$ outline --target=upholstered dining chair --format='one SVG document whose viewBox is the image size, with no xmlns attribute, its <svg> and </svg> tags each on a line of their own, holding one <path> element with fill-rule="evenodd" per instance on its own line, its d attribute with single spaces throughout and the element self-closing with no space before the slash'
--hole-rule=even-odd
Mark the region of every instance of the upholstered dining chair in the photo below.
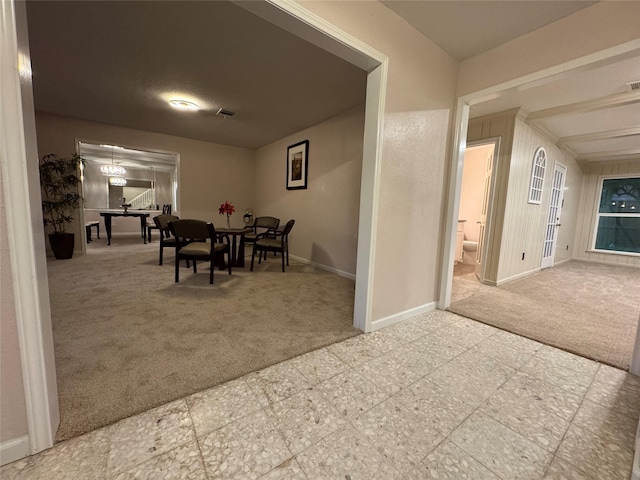
<svg viewBox="0 0 640 480">
<path fill-rule="evenodd" d="M 252 228 L 252 232 L 245 234 L 245 243 L 255 243 L 256 239 L 263 234 L 273 232 L 278 228 L 280 221 L 278 218 L 268 216 L 264 216 L 255 218 Z"/>
<path fill-rule="evenodd" d="M 277 253 L 281 253 L 282 257 L 282 271 L 285 272 L 285 256 L 286 258 L 286 265 L 289 266 L 288 240 L 288 236 L 295 222 L 293 219 L 287 222 L 285 226 L 276 238 L 270 237 L 268 232 L 263 233 L 256 240 L 253 245 L 253 249 L 250 270 L 253 271 L 255 254 L 258 253 L 260 265 L 263 251 L 265 254 L 265 262 L 266 260 L 266 252 L 271 251 Z"/>
<path fill-rule="evenodd" d="M 159 265 L 163 265 L 163 251 L 165 247 L 177 248 L 177 243 L 176 238 L 172 236 L 172 234 L 169 228 L 169 223 L 173 221 L 179 220 L 179 217 L 167 214 L 164 214 L 153 217 L 153 221 L 157 230 L 159 231 L 160 240 L 159 255 Z"/>
<path fill-rule="evenodd" d="M 159 228 L 158 227 L 153 220 L 153 219 L 147 221 L 147 238 L 148 242 L 152 242 L 152 230 L 156 230 Z M 165 215 L 171 215 L 172 213 L 172 208 L 171 204 L 167 204 L 162 206 L 162 214 Z"/>
<path fill-rule="evenodd" d="M 179 282 L 179 264 L 180 260 L 193 261 L 193 272 L 197 273 L 196 262 L 201 260 L 210 262 L 210 284 L 214 284 L 214 268 L 217 260 L 221 259 L 226 252 L 227 256 L 228 275 L 231 275 L 231 253 L 228 236 L 226 236 L 226 243 L 222 240 L 225 236 L 216 233 L 214 225 L 201 220 L 189 219 L 183 219 L 170 222 L 169 227 L 175 236 L 178 243 L 175 259 L 175 282 Z"/>
</svg>

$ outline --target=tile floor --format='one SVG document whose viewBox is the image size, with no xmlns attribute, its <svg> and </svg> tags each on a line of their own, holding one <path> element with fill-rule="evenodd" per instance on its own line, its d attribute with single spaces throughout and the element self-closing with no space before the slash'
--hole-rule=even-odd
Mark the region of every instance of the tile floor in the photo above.
<svg viewBox="0 0 640 480">
<path fill-rule="evenodd" d="M 526 479 L 617 480 L 630 478 L 636 428 L 640 411 L 640 379 L 621 371 L 446 312 L 438 311 L 292 359 L 62 443 L 47 451 L 1 468 L 2 480 L 19 479 L 317 479 L 448 479 L 511 480 Z"/>
</svg>

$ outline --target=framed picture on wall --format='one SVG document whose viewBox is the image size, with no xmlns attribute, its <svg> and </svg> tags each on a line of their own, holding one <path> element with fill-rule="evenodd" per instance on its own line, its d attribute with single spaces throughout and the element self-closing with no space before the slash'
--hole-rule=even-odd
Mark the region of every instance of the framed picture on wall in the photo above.
<svg viewBox="0 0 640 480">
<path fill-rule="evenodd" d="M 307 173 L 308 163 L 309 141 L 306 140 L 287 147 L 287 166 L 286 187 L 288 190 L 301 189 L 307 189 Z"/>
</svg>

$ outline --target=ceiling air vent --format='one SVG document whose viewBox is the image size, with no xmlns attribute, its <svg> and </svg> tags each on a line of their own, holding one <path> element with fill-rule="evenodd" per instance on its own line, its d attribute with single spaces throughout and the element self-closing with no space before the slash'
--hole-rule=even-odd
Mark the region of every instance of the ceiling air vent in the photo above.
<svg viewBox="0 0 640 480">
<path fill-rule="evenodd" d="M 635 81 L 627 83 L 627 87 L 628 86 L 630 91 L 636 91 L 640 90 L 640 80 L 636 81 Z"/>
<path fill-rule="evenodd" d="M 230 111 L 223 108 L 221 108 L 216 112 L 216 116 L 217 115 L 225 117 L 233 117 L 235 114 L 235 112 Z M 640 81 L 639 84 L 640 86 Z"/>
</svg>

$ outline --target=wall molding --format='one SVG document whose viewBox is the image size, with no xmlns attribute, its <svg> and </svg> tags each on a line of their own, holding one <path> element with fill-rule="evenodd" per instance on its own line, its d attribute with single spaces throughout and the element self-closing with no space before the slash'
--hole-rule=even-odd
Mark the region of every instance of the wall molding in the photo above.
<svg viewBox="0 0 640 480">
<path fill-rule="evenodd" d="M 31 453 L 29 435 L 23 435 L 25 436 L 15 438 L 4 442 L 0 443 L 0 465 L 5 465 L 30 455 Z"/>
<path fill-rule="evenodd" d="M 371 324 L 371 332 L 403 321 L 421 314 L 435 310 L 437 306 L 437 302 L 434 301 L 426 304 L 403 311 L 374 321 Z"/>
<path fill-rule="evenodd" d="M 605 261 L 594 259 L 585 258 L 579 257 L 575 257 L 570 260 L 574 260 L 584 262 L 601 264 L 632 268 L 639 269 L 640 265 L 632 264 L 621 263 L 614 261 Z M 601 252 L 590 252 L 593 253 L 603 253 Z"/>
<path fill-rule="evenodd" d="M 565 259 L 560 261 L 554 262 L 553 268 L 554 267 L 555 267 L 563 264 L 568 262 L 572 260 L 574 260 L 574 258 L 567 258 Z"/>
<path fill-rule="evenodd" d="M 529 113 L 528 119 L 534 121 L 560 115 L 564 115 L 578 113 L 583 113 L 606 109 L 617 106 L 623 106 L 640 102 L 640 93 L 634 91 L 614 94 L 592 100 L 578 102 L 557 107 L 550 108 Z"/>
<path fill-rule="evenodd" d="M 290 255 L 290 258 L 295 259 L 295 260 L 305 264 L 311 265 L 319 269 L 333 273 L 341 277 L 347 278 L 351 280 L 355 281 L 356 277 L 355 274 L 340 270 L 334 267 L 329 266 L 314 262 L 310 260 L 299 257 L 294 255 Z"/>
<path fill-rule="evenodd" d="M 542 270 L 540 267 L 534 269 L 514 275 L 510 277 L 504 278 L 506 279 L 501 279 L 496 282 L 496 286 L 500 286 L 515 280 L 529 276 L 539 272 Z"/>
</svg>

